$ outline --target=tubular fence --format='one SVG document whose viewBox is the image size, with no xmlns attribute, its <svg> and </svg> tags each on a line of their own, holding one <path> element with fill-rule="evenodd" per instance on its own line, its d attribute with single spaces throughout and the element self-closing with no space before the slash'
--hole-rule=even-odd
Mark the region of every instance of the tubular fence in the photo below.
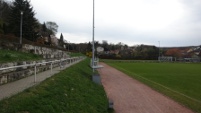
<svg viewBox="0 0 201 113">
<path fill-rule="evenodd" d="M 86 58 L 84 57 L 71 57 L 73 58 L 68 58 L 64 59 L 56 60 L 46 62 L 38 63 L 29 64 L 23 65 L 14 66 L 8 67 L 0 68 L 0 71 L 11 69 L 17 68 L 21 68 L 25 67 L 34 66 L 34 84 L 36 81 L 37 67 L 38 66 L 46 64 L 50 64 L 51 66 L 50 67 L 51 73 L 52 75 L 53 65 L 53 64 L 58 63 L 59 63 L 59 66 L 60 68 L 64 66 L 62 62 L 69 61 L 70 63 L 71 64 L 77 61 Z"/>
</svg>

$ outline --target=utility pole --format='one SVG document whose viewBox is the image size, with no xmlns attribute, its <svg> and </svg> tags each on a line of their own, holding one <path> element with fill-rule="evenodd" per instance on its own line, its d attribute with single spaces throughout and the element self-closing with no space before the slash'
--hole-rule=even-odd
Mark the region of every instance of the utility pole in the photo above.
<svg viewBox="0 0 201 113">
<path fill-rule="evenodd" d="M 94 31 L 95 27 L 94 23 L 94 19 L 95 15 L 94 17 L 95 14 L 94 9 L 95 9 L 94 5 L 95 3 L 94 2 L 96 1 L 93 0 L 93 24 L 92 28 L 93 26 L 92 32 L 93 30 L 92 35 L 92 63 L 93 73 L 94 71 L 94 56 L 95 58 L 94 53 L 95 50 L 94 49 L 94 33 L 95 35 Z"/>
<path fill-rule="evenodd" d="M 23 11 L 20 12 L 21 16 L 20 27 L 20 46 L 22 43 L 22 21 L 23 15 Z"/>
<path fill-rule="evenodd" d="M 158 41 L 159 43 L 159 55 L 158 59 L 160 62 L 160 41 Z"/>
</svg>

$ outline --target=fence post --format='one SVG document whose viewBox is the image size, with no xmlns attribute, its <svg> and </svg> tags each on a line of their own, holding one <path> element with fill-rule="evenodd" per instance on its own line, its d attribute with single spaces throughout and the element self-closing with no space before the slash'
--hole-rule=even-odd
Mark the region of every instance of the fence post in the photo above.
<svg viewBox="0 0 201 113">
<path fill-rule="evenodd" d="M 51 63 L 51 76 L 52 74 L 52 61 Z"/>
<path fill-rule="evenodd" d="M 60 58 L 60 71 L 62 69 L 62 65 L 61 60 Z"/>
<path fill-rule="evenodd" d="M 36 65 L 35 63 L 34 70 L 34 83 L 36 83 Z"/>
<path fill-rule="evenodd" d="M 63 64 L 65 68 L 67 64 L 67 60 L 65 59 L 64 58 L 63 63 Z"/>
</svg>

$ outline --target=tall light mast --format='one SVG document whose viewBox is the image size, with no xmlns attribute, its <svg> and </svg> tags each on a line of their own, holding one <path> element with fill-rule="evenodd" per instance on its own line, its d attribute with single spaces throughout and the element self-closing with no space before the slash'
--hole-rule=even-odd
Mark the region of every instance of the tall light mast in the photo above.
<svg viewBox="0 0 201 113">
<path fill-rule="evenodd" d="M 94 8 L 95 10 L 94 4 L 95 6 L 95 1 L 93 0 L 93 20 L 92 33 L 92 63 L 93 73 L 94 71 L 94 64 L 95 56 L 94 51 L 95 53 L 94 42 L 94 31 L 95 27 L 94 22 L 95 24 L 94 20 L 95 14 Z"/>
</svg>

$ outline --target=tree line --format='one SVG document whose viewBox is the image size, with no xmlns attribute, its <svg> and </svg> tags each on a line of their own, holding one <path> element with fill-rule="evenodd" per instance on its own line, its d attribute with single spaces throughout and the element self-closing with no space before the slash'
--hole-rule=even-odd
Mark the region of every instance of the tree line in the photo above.
<svg viewBox="0 0 201 113">
<path fill-rule="evenodd" d="M 88 53 L 90 57 L 91 55 L 92 47 L 92 43 L 91 42 L 78 44 L 68 43 L 64 39 L 63 35 L 61 34 L 60 38 L 58 41 L 58 45 L 53 43 L 53 40 L 51 40 L 52 35 L 54 37 L 57 32 L 58 26 L 55 22 L 50 22 L 52 21 L 41 23 L 38 20 L 35 16 L 36 12 L 34 12 L 33 6 L 30 5 L 30 1 L 26 0 L 15 0 L 12 2 L 6 2 L 5 0 L 1 0 L 0 3 L 0 36 L 7 35 L 13 35 L 19 39 L 20 35 L 20 27 L 21 19 L 23 20 L 22 23 L 22 32 L 23 30 L 22 36 L 23 38 L 33 42 L 36 42 L 42 45 L 47 45 L 58 46 L 63 48 L 69 51 L 78 51 L 84 54 Z M 127 45 L 120 42 L 117 44 L 110 44 L 105 40 L 103 40 L 102 43 L 95 41 L 95 48 L 100 47 L 102 47 L 104 51 L 102 52 L 97 52 L 96 50 L 95 55 L 98 57 L 104 58 L 125 59 L 132 59 L 136 58 L 139 59 L 157 59 L 157 54 L 158 49 L 156 47 L 152 47 L 138 46 L 134 48 L 131 48 Z"/>
<path fill-rule="evenodd" d="M 95 56 L 100 58 L 107 59 L 127 59 L 144 60 L 157 60 L 159 55 L 159 48 L 158 48 L 155 46 L 150 45 L 146 45 L 140 44 L 142 45 L 128 46 L 128 45 L 121 42 L 117 43 L 118 44 L 109 43 L 105 40 L 104 40 L 101 42 L 96 41 L 94 42 L 95 48 Z M 83 43 L 71 45 L 74 47 L 74 50 L 84 53 L 89 56 L 91 57 L 92 55 L 91 50 L 92 52 L 92 42 L 87 42 L 89 43 Z M 165 51 L 164 50 L 160 50 L 161 54 L 160 52 L 161 55 L 164 54 Z M 100 47 L 104 50 L 102 51 L 98 51 L 97 48 L 99 48 Z"/>
<path fill-rule="evenodd" d="M 60 39 L 57 40 L 55 36 L 57 32 L 58 27 L 59 27 L 56 23 L 56 22 L 49 21 L 42 23 L 41 24 L 35 16 L 36 12 L 34 12 L 33 6 L 30 5 L 30 1 L 26 0 L 15 0 L 11 2 L 6 1 L 4 0 L 0 0 L 0 39 L 3 37 L 10 38 L 15 37 L 18 41 L 20 36 L 21 19 L 22 21 L 22 31 L 23 31 L 22 35 L 23 39 L 30 40 L 28 41 L 39 43 L 37 44 L 54 46 L 66 49 L 68 51 L 78 51 L 88 55 L 91 56 L 92 46 L 92 42 L 76 44 L 72 43 L 68 43 L 64 38 L 62 33 L 61 32 Z M 139 45 L 131 47 L 127 45 L 120 42 L 116 44 L 109 43 L 105 40 L 103 40 L 102 43 L 95 41 L 95 48 L 102 47 L 104 51 L 100 52 L 95 52 L 96 56 L 101 58 L 122 59 L 142 59 L 157 60 L 159 55 L 171 56 L 179 58 L 182 57 L 190 57 L 195 54 L 192 52 L 189 54 L 184 54 L 184 52 L 177 49 L 160 49 L 154 46 L 143 45 Z M 55 37 L 57 42 L 54 41 L 56 40 L 52 40 L 52 37 Z"/>
<path fill-rule="evenodd" d="M 22 37 L 30 41 L 36 42 L 37 41 L 42 37 L 50 37 L 50 35 L 51 35 L 55 36 L 57 32 L 58 26 L 56 23 L 56 22 L 49 21 L 42 23 L 41 24 L 35 16 L 36 13 L 34 11 L 33 6 L 30 5 L 30 1 L 26 0 L 14 0 L 13 2 L 9 2 L 4 0 L 0 0 L 0 32 L 1 36 L 9 35 L 13 35 L 16 37 L 20 37 L 20 33 L 21 21 L 22 23 Z M 51 43 L 51 41 L 49 38 L 49 43 Z"/>
</svg>

